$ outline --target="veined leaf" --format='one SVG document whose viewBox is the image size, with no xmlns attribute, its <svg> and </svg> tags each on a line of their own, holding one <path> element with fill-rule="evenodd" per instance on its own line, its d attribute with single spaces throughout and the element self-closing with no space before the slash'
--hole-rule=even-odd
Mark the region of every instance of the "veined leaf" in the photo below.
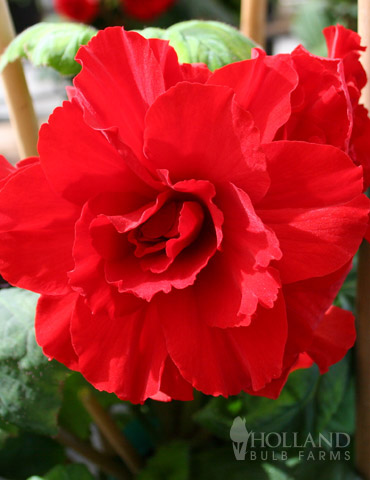
<svg viewBox="0 0 370 480">
<path fill-rule="evenodd" d="M 34 326 L 35 309 L 38 295 L 29 291 L 13 288 L 0 290 L 0 419 L 23 429 L 45 434 L 55 434 L 57 430 L 57 416 L 61 403 L 61 394 L 60 389 L 61 381 L 65 378 L 67 371 L 62 365 L 54 361 L 49 362 L 42 352 L 35 339 Z"/>
<path fill-rule="evenodd" d="M 74 59 L 75 56 L 80 46 L 86 44 L 98 32 L 93 27 L 81 24 L 64 22 L 62 23 L 50 23 L 42 22 L 27 29 L 19 35 L 13 40 L 5 51 L 1 58 L 0 65 L 0 71 L 4 69 L 7 64 L 21 58 L 26 58 L 32 62 L 35 66 L 48 66 L 53 68 L 63 75 L 75 75 L 79 72 L 81 67 Z"/>
<path fill-rule="evenodd" d="M 244 36 L 235 28 L 221 22 L 211 21 L 190 20 L 173 25 L 166 30 L 155 28 L 148 28 L 138 32 L 147 38 L 159 38 L 168 40 L 176 51 L 180 62 L 185 63 L 205 63 L 212 71 L 227 64 L 251 58 L 251 52 L 252 48 L 257 46 L 252 40 Z"/>
</svg>

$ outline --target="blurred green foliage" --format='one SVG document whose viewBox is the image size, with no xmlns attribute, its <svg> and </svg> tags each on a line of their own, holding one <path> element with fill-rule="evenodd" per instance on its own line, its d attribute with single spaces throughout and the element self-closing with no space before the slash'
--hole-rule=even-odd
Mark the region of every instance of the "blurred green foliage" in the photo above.
<svg viewBox="0 0 370 480">
<path fill-rule="evenodd" d="M 325 40 L 321 33 L 326 26 L 333 25 L 338 23 L 354 30 L 357 28 L 357 0 L 310 0 L 302 3 L 293 22 L 293 30 L 303 45 L 313 53 L 317 55 L 326 56 L 327 53 Z"/>
</svg>

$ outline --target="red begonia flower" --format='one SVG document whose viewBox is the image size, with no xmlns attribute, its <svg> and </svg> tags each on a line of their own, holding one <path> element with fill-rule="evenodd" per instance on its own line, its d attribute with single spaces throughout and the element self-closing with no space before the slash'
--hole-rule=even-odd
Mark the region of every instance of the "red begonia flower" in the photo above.
<svg viewBox="0 0 370 480">
<path fill-rule="evenodd" d="M 144 21 L 153 19 L 168 9 L 174 2 L 174 0 L 121 0 L 121 3 L 125 11 L 130 15 Z"/>
<path fill-rule="evenodd" d="M 292 369 L 316 362 L 322 371 L 341 359 L 355 339 L 353 315 L 331 306 L 367 228 L 370 201 L 363 195 L 363 172 L 344 151 L 350 124 L 339 72 L 331 67 L 340 61 L 311 58 L 306 53 L 271 57 L 257 50 L 253 59 L 227 66 L 213 73 L 202 65 L 180 65 L 173 49 L 163 40 L 149 40 L 116 26 L 101 32 L 76 55 L 83 68 L 70 91 L 70 100 L 55 110 L 40 132 L 39 146 L 40 159 L 23 162 L 16 171 L 1 162 L 0 221 L 1 274 L 14 285 L 41 293 L 36 318 L 37 339 L 45 354 L 82 373 L 97 388 L 116 393 L 120 398 L 142 403 L 148 398 L 191 400 L 193 387 L 210 395 L 232 395 L 242 391 L 276 398 Z M 312 125 L 291 108 L 310 85 L 309 97 L 333 90 L 334 103 L 319 101 L 315 109 L 306 106 L 301 110 L 311 118 L 318 114 L 317 136 Z M 288 125 L 300 137 L 314 136 L 313 142 L 276 139 Z M 335 132 L 325 130 L 325 116 L 336 121 Z"/>
<path fill-rule="evenodd" d="M 81 22 L 88 23 L 94 20 L 97 16 L 99 12 L 99 0 L 54 0 L 54 7 L 56 11 L 60 14 L 65 16 L 73 20 Z"/>
</svg>

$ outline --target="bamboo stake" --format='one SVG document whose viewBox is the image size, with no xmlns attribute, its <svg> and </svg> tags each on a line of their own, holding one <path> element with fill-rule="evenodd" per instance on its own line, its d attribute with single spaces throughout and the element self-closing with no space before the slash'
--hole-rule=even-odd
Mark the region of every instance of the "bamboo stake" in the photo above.
<svg viewBox="0 0 370 480">
<path fill-rule="evenodd" d="M 240 28 L 241 32 L 258 43 L 259 45 L 264 46 L 265 44 L 266 20 L 267 12 L 267 0 L 241 0 L 241 19 Z"/>
<path fill-rule="evenodd" d="M 141 467 L 140 459 L 136 451 L 118 428 L 116 424 L 108 413 L 104 409 L 88 389 L 85 389 L 80 392 L 80 397 L 83 404 L 104 436 L 117 453 L 124 461 L 129 470 L 134 474 L 138 473 Z"/>
<path fill-rule="evenodd" d="M 34 110 L 31 97 L 27 85 L 21 61 L 17 60 L 6 67 L 1 76 L 2 76 L 6 100 L 12 125 L 15 131 L 20 158 L 38 155 L 37 151 L 38 131 L 38 122 Z M 8 6 L 6 0 L 0 0 L 0 55 L 4 51 L 7 46 L 15 36 L 15 32 Z"/>
<path fill-rule="evenodd" d="M 359 256 L 357 301 L 357 332 L 356 355 L 357 398 L 356 399 L 356 464 L 359 472 L 365 480 L 370 480 L 370 246 L 365 240 L 360 249 Z M 370 80 L 370 0 L 358 0 L 358 31 L 362 38 L 362 44 L 368 47 L 366 52 L 362 54 L 361 61 Z M 363 91 L 362 98 L 362 102 L 369 111 L 370 109 L 370 87 L 368 83 Z"/>
</svg>

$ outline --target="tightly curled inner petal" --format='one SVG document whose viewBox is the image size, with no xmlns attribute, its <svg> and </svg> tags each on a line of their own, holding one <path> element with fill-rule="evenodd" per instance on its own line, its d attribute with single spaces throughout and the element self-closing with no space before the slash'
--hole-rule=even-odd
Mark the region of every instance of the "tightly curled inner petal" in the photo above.
<svg viewBox="0 0 370 480">
<path fill-rule="evenodd" d="M 184 288 L 193 284 L 198 274 L 208 263 L 218 248 L 221 248 L 223 215 L 213 200 L 216 195 L 215 187 L 209 182 L 191 180 L 171 185 L 168 179 L 167 190 L 158 194 L 156 200 L 130 212 L 119 214 L 120 204 L 124 198 L 118 194 L 114 208 L 117 212 L 113 215 L 105 214 L 103 209 L 93 218 L 89 219 L 89 242 L 104 261 L 105 280 L 122 293 L 132 293 L 148 301 L 159 291 L 169 292 L 173 288 Z M 74 277 L 78 276 L 78 269 L 75 270 Z"/>
</svg>

